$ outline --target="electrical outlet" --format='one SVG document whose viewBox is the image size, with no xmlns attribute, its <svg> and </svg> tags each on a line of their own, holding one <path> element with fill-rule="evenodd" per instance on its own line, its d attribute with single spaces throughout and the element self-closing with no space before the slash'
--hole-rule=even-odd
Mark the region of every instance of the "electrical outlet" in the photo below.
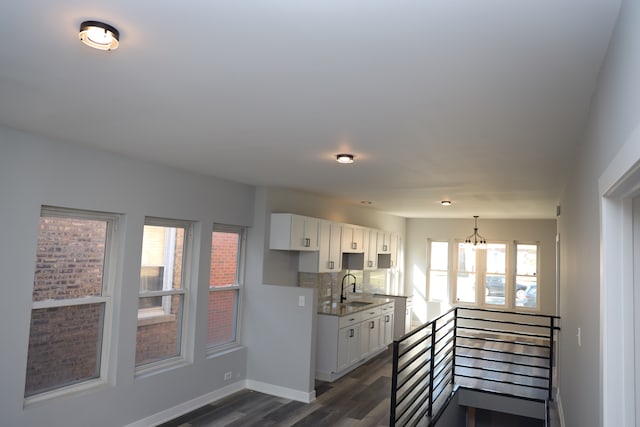
<svg viewBox="0 0 640 427">
<path fill-rule="evenodd" d="M 224 375 L 224 380 L 226 381 L 231 379 L 232 377 L 232 372 L 226 372 Z"/>
</svg>

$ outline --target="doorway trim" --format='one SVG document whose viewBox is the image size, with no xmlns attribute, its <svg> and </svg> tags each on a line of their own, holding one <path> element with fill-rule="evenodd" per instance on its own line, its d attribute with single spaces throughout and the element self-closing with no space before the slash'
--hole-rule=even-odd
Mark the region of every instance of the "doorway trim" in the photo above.
<svg viewBox="0 0 640 427">
<path fill-rule="evenodd" d="M 633 262 L 633 213 L 632 198 L 640 193 L 640 127 L 618 152 L 599 179 L 599 190 L 601 227 L 600 256 L 601 267 L 600 290 L 600 367 L 602 414 L 602 426 L 607 427 L 629 426 L 636 425 L 635 402 L 635 348 Z"/>
</svg>

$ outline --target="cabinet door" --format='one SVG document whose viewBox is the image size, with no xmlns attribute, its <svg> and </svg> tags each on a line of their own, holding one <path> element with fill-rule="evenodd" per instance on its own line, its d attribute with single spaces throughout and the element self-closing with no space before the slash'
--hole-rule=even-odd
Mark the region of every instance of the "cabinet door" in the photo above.
<svg viewBox="0 0 640 427">
<path fill-rule="evenodd" d="M 339 329 L 338 352 L 337 372 L 340 372 L 360 360 L 360 338 L 361 332 L 360 325 L 358 324 Z"/>
<path fill-rule="evenodd" d="M 302 250 L 318 250 L 318 219 L 296 215 L 292 215 L 291 230 L 291 245 L 293 249 Z"/>
<path fill-rule="evenodd" d="M 394 316 L 393 311 L 388 312 L 382 316 L 383 328 L 383 342 L 384 346 L 387 346 L 393 342 L 394 324 L 394 320 L 393 322 Z"/>
<path fill-rule="evenodd" d="M 342 244 L 342 253 L 360 253 L 364 252 L 364 247 L 363 243 L 364 235 L 364 229 L 362 228 L 349 225 L 343 225 Z"/>
<path fill-rule="evenodd" d="M 390 253 L 391 257 L 390 262 L 390 267 L 392 268 L 396 268 L 398 263 L 398 253 L 399 241 L 399 237 L 397 233 L 391 233 L 390 236 Z"/>
<path fill-rule="evenodd" d="M 285 250 L 310 251 L 314 251 L 318 250 L 318 219 L 293 214 L 279 213 L 272 213 L 271 218 L 270 241 L 270 249 Z"/>
<path fill-rule="evenodd" d="M 360 348 L 362 357 L 367 357 L 381 347 L 381 337 L 380 333 L 381 317 L 376 317 L 367 320 L 361 323 L 361 342 Z"/>
<path fill-rule="evenodd" d="M 336 223 L 329 223 L 329 230 L 328 247 L 326 248 L 327 254 L 327 259 L 325 265 L 328 272 L 340 271 L 342 267 L 341 240 L 342 226 Z"/>
<path fill-rule="evenodd" d="M 391 247 L 390 243 L 391 237 L 391 233 L 386 231 L 378 231 L 377 240 L 377 252 L 380 254 L 389 254 L 391 251 Z"/>
<path fill-rule="evenodd" d="M 364 255 L 364 270 L 374 270 L 378 268 L 377 263 L 377 242 L 378 230 L 365 230 L 363 245 L 365 250 Z"/>
<path fill-rule="evenodd" d="M 407 333 L 411 331 L 412 310 L 412 305 L 408 304 L 406 308 L 405 319 L 405 333 Z"/>
</svg>

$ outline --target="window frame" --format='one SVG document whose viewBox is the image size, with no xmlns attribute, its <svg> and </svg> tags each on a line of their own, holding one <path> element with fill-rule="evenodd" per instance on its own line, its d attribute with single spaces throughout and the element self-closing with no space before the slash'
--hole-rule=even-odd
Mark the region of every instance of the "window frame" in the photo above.
<svg viewBox="0 0 640 427">
<path fill-rule="evenodd" d="M 540 282 L 541 260 L 540 256 L 541 250 L 541 242 L 537 241 L 521 241 L 515 240 L 513 243 L 513 259 L 512 263 L 513 273 L 512 275 L 513 279 L 513 293 L 510 299 L 514 309 L 535 312 L 541 311 Z M 536 277 L 536 306 L 534 307 L 520 306 L 516 305 L 516 295 L 517 277 L 520 276 Z M 517 257 L 518 245 L 527 245 L 536 246 L 536 273 L 534 276 L 524 275 L 519 275 L 517 269 Z"/>
<path fill-rule="evenodd" d="M 515 294 L 512 273 L 510 259 L 511 254 L 510 243 L 506 241 L 487 241 L 487 248 L 483 249 L 483 253 L 481 254 L 482 266 L 482 285 L 479 291 L 482 296 L 482 308 L 503 309 L 513 308 L 510 306 L 511 296 Z M 504 277 L 504 304 L 493 304 L 487 303 L 487 295 L 485 290 L 487 281 L 487 275 L 502 275 L 501 273 L 489 272 L 487 266 L 488 259 L 487 254 L 488 246 L 493 244 L 496 245 L 504 245 L 505 255 L 504 264 L 505 268 Z"/>
<path fill-rule="evenodd" d="M 487 269 L 486 262 L 486 249 L 476 249 L 476 265 L 475 302 L 471 302 L 457 301 L 459 243 L 464 245 L 464 241 L 456 238 L 455 242 L 454 257 L 451 275 L 452 285 L 451 304 L 455 306 L 477 307 L 477 308 L 501 310 L 517 310 L 524 309 L 531 312 L 531 309 L 515 305 L 515 270 L 516 254 L 515 256 L 516 245 L 511 242 L 503 240 L 495 240 L 487 241 L 487 244 L 504 244 L 506 252 L 505 257 L 505 304 L 487 304 L 485 293 Z M 538 254 L 539 252 L 539 242 L 538 245 Z"/>
<path fill-rule="evenodd" d="M 99 372 L 97 377 L 62 386 L 28 396 L 23 396 L 25 407 L 47 400 L 108 385 L 112 374 L 110 359 L 112 348 L 113 316 L 114 305 L 113 296 L 115 292 L 119 247 L 121 240 L 118 236 L 119 230 L 119 225 L 122 215 L 114 213 L 41 205 L 38 225 L 43 217 L 48 217 L 97 221 L 104 221 L 106 225 L 104 243 L 105 247 L 102 265 L 102 284 L 100 296 L 91 295 L 78 298 L 64 299 L 51 299 L 36 301 L 32 298 L 30 316 L 34 310 L 63 307 L 98 304 L 104 304 L 103 318 L 101 331 Z M 38 240 L 41 234 L 38 230 Z M 24 388 L 26 393 L 26 379 Z M 31 332 L 29 328 L 29 341 Z"/>
<path fill-rule="evenodd" d="M 427 239 L 427 271 L 426 278 L 427 284 L 426 295 L 428 301 L 432 301 L 448 303 L 452 300 L 452 287 L 451 274 L 452 258 L 451 254 L 452 246 L 450 240 L 444 240 L 430 239 Z M 431 271 L 441 272 L 445 272 L 447 276 L 446 294 L 446 298 L 442 300 L 438 299 L 432 299 L 431 294 Z M 433 243 L 447 243 L 447 270 L 435 269 L 432 268 L 432 248 Z"/>
<path fill-rule="evenodd" d="M 212 292 L 223 292 L 231 290 L 235 290 L 236 294 L 235 319 L 234 330 L 234 339 L 229 342 L 211 346 L 209 345 L 208 338 L 205 344 L 207 356 L 210 357 L 232 348 L 240 346 L 241 320 L 241 316 L 243 304 L 243 291 L 245 276 L 246 254 L 246 243 L 247 227 L 243 226 L 214 223 L 211 232 L 211 252 L 209 258 L 210 263 L 213 256 L 213 233 L 217 232 L 234 233 L 238 234 L 238 248 L 236 258 L 236 264 L 235 283 L 231 285 L 215 287 L 210 285 L 211 279 L 209 275 L 207 286 L 207 338 L 208 332 L 209 300 Z"/>
<path fill-rule="evenodd" d="M 190 357 L 189 346 L 192 341 L 188 336 L 190 315 L 192 302 L 190 297 L 191 291 L 194 287 L 192 283 L 192 267 L 196 261 L 194 257 L 195 232 L 196 222 L 192 221 L 148 216 L 144 218 L 143 231 L 144 237 L 144 226 L 184 228 L 184 235 L 181 273 L 181 286 L 178 290 L 173 288 L 156 291 L 149 291 L 141 292 L 139 281 L 138 286 L 136 310 L 137 321 L 136 328 L 136 336 L 139 327 L 157 323 L 176 321 L 180 324 L 177 332 L 180 342 L 177 346 L 178 354 L 158 360 L 139 365 L 134 361 L 136 377 L 145 376 L 175 366 L 181 366 L 188 362 Z M 160 309 L 164 312 L 140 317 L 139 302 L 141 298 L 158 297 L 171 297 L 175 295 L 182 295 L 181 319 L 168 318 L 164 302 Z M 143 265 L 140 261 L 138 279 Z M 136 337 L 135 348 L 137 354 L 138 342 Z M 139 252 L 142 257 L 142 244 Z"/>
</svg>

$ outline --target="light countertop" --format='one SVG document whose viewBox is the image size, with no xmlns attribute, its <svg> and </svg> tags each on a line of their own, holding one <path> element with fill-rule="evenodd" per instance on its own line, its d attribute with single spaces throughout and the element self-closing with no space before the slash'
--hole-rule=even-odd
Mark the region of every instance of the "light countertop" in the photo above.
<svg viewBox="0 0 640 427">
<path fill-rule="evenodd" d="M 318 308 L 318 314 L 337 316 L 343 316 L 383 305 L 392 302 L 394 299 L 383 297 L 366 295 L 368 296 L 361 296 L 348 298 L 345 302 L 341 303 L 334 301 L 320 302 Z M 349 294 L 350 297 L 353 294 Z"/>
</svg>

